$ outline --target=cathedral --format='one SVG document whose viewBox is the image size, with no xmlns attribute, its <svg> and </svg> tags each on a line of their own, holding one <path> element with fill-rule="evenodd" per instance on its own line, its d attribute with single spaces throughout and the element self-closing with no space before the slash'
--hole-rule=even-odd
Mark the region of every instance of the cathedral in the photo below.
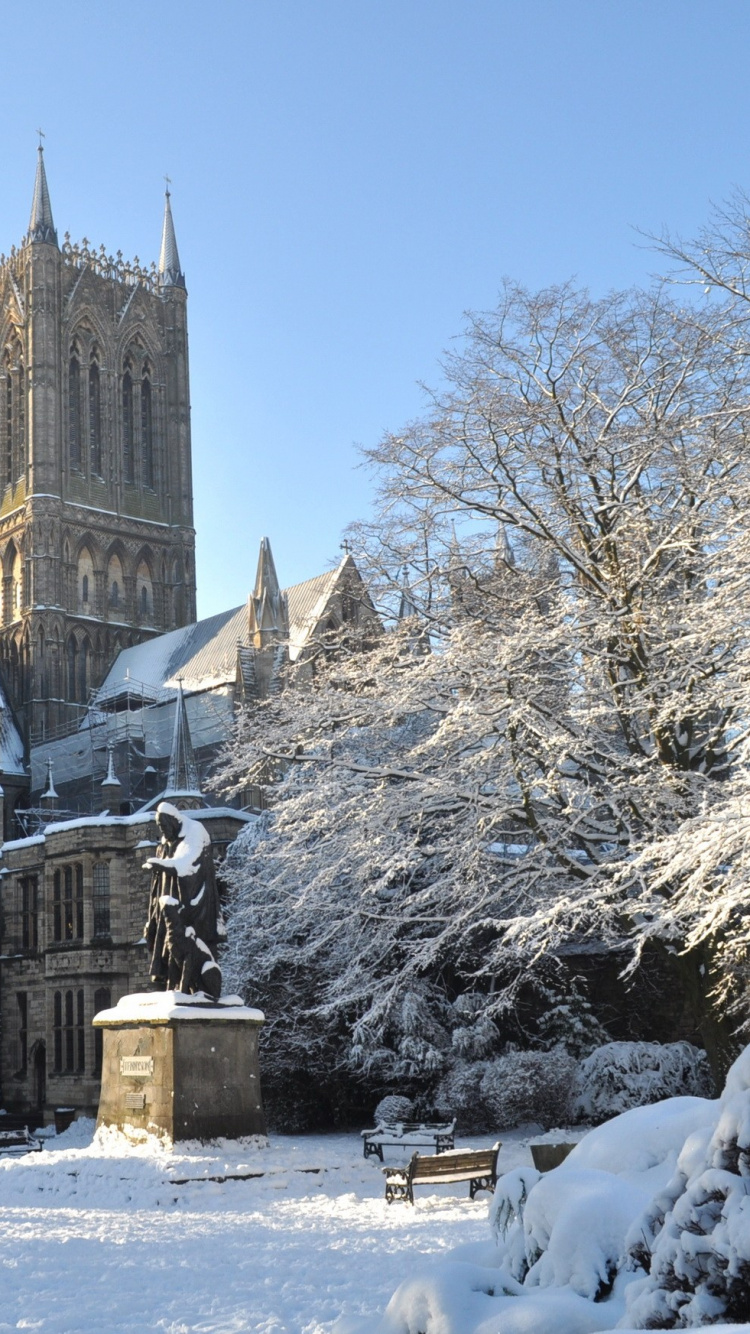
<svg viewBox="0 0 750 1334">
<path fill-rule="evenodd" d="M 0 1094 L 3 1108 L 37 1124 L 51 1119 L 56 1105 L 91 1116 L 97 1104 L 102 1054 L 92 1016 L 148 982 L 142 930 L 149 895 L 142 850 L 155 846 L 154 809 L 161 798 L 199 810 L 220 865 L 229 844 L 266 803 L 262 789 L 248 789 L 229 806 L 213 805 L 205 795 L 207 777 L 241 707 L 251 707 L 282 688 L 286 664 L 310 661 L 310 647 L 346 623 L 371 622 L 376 614 L 348 552 L 336 567 L 292 587 L 280 588 L 269 540 L 261 540 L 255 582 L 245 605 L 196 621 L 186 294 L 167 191 L 159 262 L 148 268 L 65 238 L 59 245 L 40 145 L 28 232 L 18 250 L 0 258 L 0 552 L 3 574 L 0 643 Z"/>
<path fill-rule="evenodd" d="M 20 247 L 0 258 L 0 556 L 3 576 L 1 658 L 5 686 L 26 746 L 35 745 L 74 723 L 120 649 L 196 619 L 186 295 L 167 192 L 159 263 L 148 268 L 89 246 L 58 240 L 40 145 L 28 231 Z"/>
</svg>

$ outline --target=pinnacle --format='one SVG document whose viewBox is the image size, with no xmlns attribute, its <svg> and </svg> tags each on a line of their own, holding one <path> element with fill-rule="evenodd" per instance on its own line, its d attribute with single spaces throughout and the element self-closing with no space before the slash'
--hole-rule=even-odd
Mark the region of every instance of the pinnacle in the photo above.
<svg viewBox="0 0 750 1334">
<path fill-rule="evenodd" d="M 54 224 L 44 162 L 43 147 L 40 142 L 38 149 L 38 157 L 33 199 L 29 225 L 28 238 L 29 242 L 44 242 L 58 246 L 57 235 Z"/>
<path fill-rule="evenodd" d="M 185 287 L 184 275 L 181 270 L 171 209 L 169 188 L 165 193 L 165 205 L 161 246 L 158 270 L 161 287 Z"/>
</svg>

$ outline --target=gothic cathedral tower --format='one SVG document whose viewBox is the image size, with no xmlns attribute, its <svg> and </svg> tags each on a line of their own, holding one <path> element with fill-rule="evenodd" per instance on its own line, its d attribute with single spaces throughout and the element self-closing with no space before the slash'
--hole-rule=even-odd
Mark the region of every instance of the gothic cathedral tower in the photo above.
<svg viewBox="0 0 750 1334">
<path fill-rule="evenodd" d="M 91 689 L 99 685 L 118 650 L 196 619 L 186 299 L 167 190 L 159 266 L 147 268 L 90 248 L 88 242 L 58 245 L 40 144 L 29 231 L 20 248 L 0 258 L 0 562 L 2 569 L 0 656 L 6 686 L 29 743 L 36 744 L 76 725 Z"/>
</svg>

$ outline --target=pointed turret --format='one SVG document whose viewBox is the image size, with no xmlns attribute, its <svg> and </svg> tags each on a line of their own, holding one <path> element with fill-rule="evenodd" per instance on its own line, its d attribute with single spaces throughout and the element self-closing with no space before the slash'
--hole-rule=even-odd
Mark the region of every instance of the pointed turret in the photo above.
<svg viewBox="0 0 750 1334">
<path fill-rule="evenodd" d="M 264 647 L 268 642 L 287 638 L 289 632 L 286 596 L 280 590 L 269 539 L 265 536 L 261 542 L 254 590 L 249 599 L 249 636 L 252 643 L 258 648 Z"/>
<path fill-rule="evenodd" d="M 44 163 L 43 147 L 40 142 L 38 149 L 38 157 L 34 192 L 29 226 L 28 237 L 29 242 L 44 242 L 57 246 L 58 242 L 53 219 Z"/>
<path fill-rule="evenodd" d="M 515 557 L 512 546 L 510 542 L 505 524 L 499 520 L 496 537 L 495 546 L 495 564 L 496 568 L 503 566 L 507 568 L 515 568 Z"/>
<path fill-rule="evenodd" d="M 185 278 L 181 270 L 171 209 L 169 188 L 165 193 L 165 205 L 161 246 L 158 270 L 161 287 L 185 287 Z"/>
<path fill-rule="evenodd" d="M 408 578 L 408 570 L 405 564 L 402 571 L 401 592 L 398 614 L 399 621 L 412 618 L 418 616 L 418 609 L 414 601 Z"/>
<path fill-rule="evenodd" d="M 175 714 L 173 737 L 165 796 L 183 795 L 188 796 L 201 796 L 199 778 L 189 728 L 181 679 L 179 680 Z"/>
</svg>

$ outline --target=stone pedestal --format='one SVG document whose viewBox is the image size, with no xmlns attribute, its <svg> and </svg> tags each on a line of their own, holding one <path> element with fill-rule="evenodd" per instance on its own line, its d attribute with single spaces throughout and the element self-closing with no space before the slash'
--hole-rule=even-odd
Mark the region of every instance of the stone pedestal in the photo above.
<svg viewBox="0 0 750 1334">
<path fill-rule="evenodd" d="M 130 1127 L 166 1136 L 172 1141 L 265 1135 L 258 1060 L 258 1034 L 264 1019 L 262 1012 L 245 1007 L 238 996 L 216 1002 L 172 992 L 136 994 L 123 998 L 115 1008 L 98 1013 L 93 1022 L 103 1036 L 102 1082 L 97 1126 Z"/>
</svg>

